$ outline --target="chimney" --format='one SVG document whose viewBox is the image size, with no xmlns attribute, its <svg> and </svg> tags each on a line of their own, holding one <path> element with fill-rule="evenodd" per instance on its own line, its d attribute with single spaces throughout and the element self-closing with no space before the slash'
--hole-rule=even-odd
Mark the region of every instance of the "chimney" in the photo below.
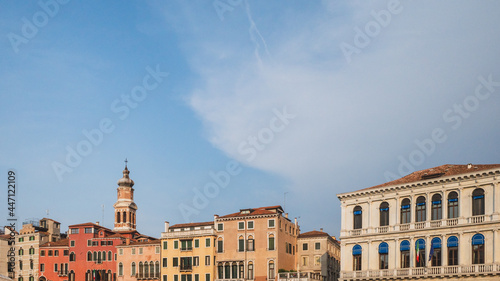
<svg viewBox="0 0 500 281">
<path fill-rule="evenodd" d="M 169 222 L 167 221 L 165 221 L 165 232 L 168 232 L 169 228 Z"/>
<path fill-rule="evenodd" d="M 323 228 L 320 228 L 320 232 L 323 232 Z"/>
<path fill-rule="evenodd" d="M 470 162 L 467 166 L 468 169 L 472 168 L 472 164 Z"/>
<path fill-rule="evenodd" d="M 98 225 L 100 225 L 98 220 L 95 224 Z"/>
<path fill-rule="evenodd" d="M 285 213 L 285 218 L 288 218 L 288 213 Z"/>
<path fill-rule="evenodd" d="M 298 221 L 296 217 L 295 216 L 294 222 L 296 228 L 298 225 Z"/>
<path fill-rule="evenodd" d="M 214 215 L 214 228 L 216 228 L 216 221 L 219 217 L 219 215 L 215 214 Z"/>
</svg>

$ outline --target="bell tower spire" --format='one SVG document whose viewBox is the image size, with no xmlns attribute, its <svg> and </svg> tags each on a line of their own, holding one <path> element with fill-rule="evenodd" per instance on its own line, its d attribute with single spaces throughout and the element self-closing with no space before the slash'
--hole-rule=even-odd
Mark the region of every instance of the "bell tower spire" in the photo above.
<svg viewBox="0 0 500 281">
<path fill-rule="evenodd" d="M 115 214 L 114 231 L 132 231 L 136 230 L 136 217 L 137 205 L 134 203 L 133 198 L 134 189 L 133 188 L 134 182 L 129 176 L 130 172 L 127 166 L 129 160 L 125 159 L 125 167 L 123 171 L 123 177 L 117 182 L 118 186 L 117 191 L 117 202 L 113 206 L 115 210 Z"/>
</svg>

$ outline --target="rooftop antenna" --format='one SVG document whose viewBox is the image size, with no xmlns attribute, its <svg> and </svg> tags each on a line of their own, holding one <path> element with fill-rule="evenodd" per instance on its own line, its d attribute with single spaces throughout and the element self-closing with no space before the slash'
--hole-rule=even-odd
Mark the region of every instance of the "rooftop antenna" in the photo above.
<svg viewBox="0 0 500 281">
<path fill-rule="evenodd" d="M 47 209 L 46 212 L 47 218 L 49 218 L 49 209 Z"/>
</svg>

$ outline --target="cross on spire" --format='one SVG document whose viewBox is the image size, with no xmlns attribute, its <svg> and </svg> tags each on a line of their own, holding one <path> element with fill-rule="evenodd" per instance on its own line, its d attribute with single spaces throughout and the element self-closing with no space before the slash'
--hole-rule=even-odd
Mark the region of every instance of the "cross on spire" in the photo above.
<svg viewBox="0 0 500 281">
<path fill-rule="evenodd" d="M 128 162 L 127 157 L 124 162 L 125 162 L 125 166 L 127 169 L 127 164 Z"/>
</svg>

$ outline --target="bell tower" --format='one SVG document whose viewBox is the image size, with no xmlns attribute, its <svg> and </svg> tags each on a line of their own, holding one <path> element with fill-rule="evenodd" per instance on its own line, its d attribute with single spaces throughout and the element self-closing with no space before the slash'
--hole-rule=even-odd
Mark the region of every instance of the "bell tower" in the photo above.
<svg viewBox="0 0 500 281">
<path fill-rule="evenodd" d="M 117 202 L 113 206 L 115 210 L 115 214 L 114 231 L 136 231 L 136 216 L 137 206 L 133 200 L 134 189 L 133 188 L 134 182 L 129 176 L 130 172 L 127 167 L 127 160 L 125 160 L 125 168 L 123 171 L 123 177 L 117 182 L 118 186 L 117 191 Z"/>
</svg>

